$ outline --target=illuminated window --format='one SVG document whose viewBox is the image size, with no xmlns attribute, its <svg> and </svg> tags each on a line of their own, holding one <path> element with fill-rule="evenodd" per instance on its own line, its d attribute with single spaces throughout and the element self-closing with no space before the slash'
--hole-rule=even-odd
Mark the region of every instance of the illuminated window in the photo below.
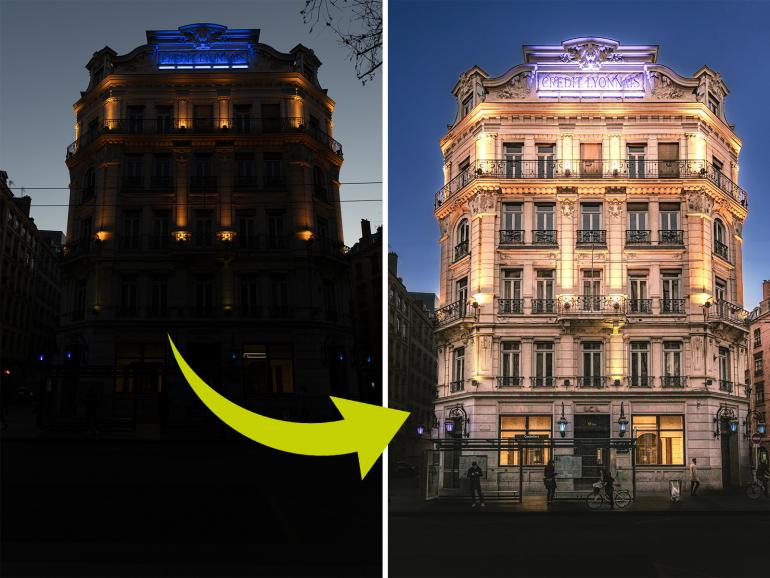
<svg viewBox="0 0 770 578">
<path fill-rule="evenodd" d="M 157 393 L 162 390 L 164 373 L 165 351 L 165 345 L 161 343 L 152 343 L 148 344 L 136 343 L 123 344 L 117 343 L 115 347 L 116 364 L 115 387 L 115 393 Z"/>
<path fill-rule="evenodd" d="M 278 394 L 294 393 L 293 374 L 293 359 L 291 345 L 275 344 L 268 345 L 262 344 L 256 345 L 244 345 L 243 349 L 244 375 L 244 383 L 248 393 L 257 394 L 271 393 Z"/>
<path fill-rule="evenodd" d="M 682 415 L 633 415 L 632 420 L 632 428 L 636 441 L 636 465 L 684 465 L 684 421 Z"/>
<path fill-rule="evenodd" d="M 546 445 L 550 442 L 552 429 L 552 417 L 548 415 L 532 415 L 510 416 L 502 415 L 500 419 L 500 438 Z M 525 447 L 520 450 L 523 458 L 523 466 L 544 466 L 550 458 L 550 447 Z M 511 450 L 501 449 L 499 457 L 499 466 L 519 466 L 519 450 Z"/>
</svg>

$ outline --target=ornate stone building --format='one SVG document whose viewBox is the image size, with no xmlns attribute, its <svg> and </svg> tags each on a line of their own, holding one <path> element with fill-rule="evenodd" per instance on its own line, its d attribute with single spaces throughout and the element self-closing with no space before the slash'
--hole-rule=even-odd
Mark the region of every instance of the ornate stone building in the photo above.
<svg viewBox="0 0 770 578">
<path fill-rule="evenodd" d="M 320 62 L 311 50 L 299 44 L 286 54 L 259 42 L 259 30 L 230 29 L 216 24 L 194 24 L 174 30 L 147 31 L 147 43 L 122 56 L 105 46 L 86 64 L 91 80 L 75 105 L 76 139 L 66 151 L 71 180 L 68 240 L 64 257 L 64 322 L 58 342 L 65 353 L 64 368 L 54 391 L 56 415 L 78 415 L 89 387 L 98 390 L 102 420 L 170 423 L 197 418 L 205 409 L 188 391 L 169 352 L 166 334 L 170 333 L 193 367 L 214 386 L 241 405 L 279 417 L 317 416 L 307 408 L 328 406 L 328 393 L 356 398 L 357 390 L 351 365 L 352 345 L 348 267 L 344 255 L 338 181 L 343 149 L 332 137 L 334 103 L 317 79 Z"/>
<path fill-rule="evenodd" d="M 445 184 L 435 195 L 435 215 L 440 225 L 441 271 L 437 332 L 439 365 L 436 438 L 490 440 L 488 449 L 475 451 L 485 460 L 488 491 L 517 489 L 519 476 L 532 490 L 543 491 L 542 466 L 552 456 L 567 469 L 560 491 L 588 489 L 602 468 L 611 467 L 624 485 L 643 491 L 663 490 L 671 479 L 686 479 L 686 465 L 696 457 L 704 486 L 714 488 L 739 484 L 748 474 L 748 442 L 731 429 L 746 418 L 748 402 L 745 378 L 748 334 L 742 302 L 742 225 L 747 215 L 747 193 L 737 185 L 741 141 L 724 115 L 728 89 L 720 75 L 706 66 L 686 77 L 658 63 L 658 46 L 625 46 L 605 38 L 578 38 L 553 46 L 524 46 L 524 62 L 495 78 L 476 66 L 462 74 L 453 91 L 458 106 L 456 118 L 441 142 Z M 466 449 L 443 453 L 441 491 L 460 487 Z M 505 444 L 528 440 L 541 447 L 506 451 Z M 632 452 L 618 440 L 635 442 Z"/>
<path fill-rule="evenodd" d="M 750 328 L 751 350 L 748 369 L 751 376 L 753 399 L 753 408 L 755 412 L 749 421 L 751 428 L 746 431 L 751 432 L 761 433 L 761 446 L 758 451 L 758 459 L 768 462 L 768 452 L 770 448 L 770 442 L 767 438 L 766 428 L 768 416 L 770 416 L 770 397 L 766 393 L 766 382 L 764 371 L 765 361 L 770 362 L 770 281 L 764 279 L 762 289 L 762 301 L 752 312 L 750 316 L 751 324 Z M 760 423 L 765 423 L 765 432 L 758 432 Z"/>
</svg>

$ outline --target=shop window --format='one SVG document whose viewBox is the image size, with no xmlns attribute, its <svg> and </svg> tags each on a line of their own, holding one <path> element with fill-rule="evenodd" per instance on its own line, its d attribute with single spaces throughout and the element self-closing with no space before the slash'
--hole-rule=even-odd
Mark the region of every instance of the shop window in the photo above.
<svg viewBox="0 0 770 578">
<path fill-rule="evenodd" d="M 551 440 L 552 426 L 552 417 L 548 415 L 521 415 L 517 416 L 500 416 L 500 438 L 540 443 L 547 446 Z M 499 466 L 519 466 L 519 451 L 521 451 L 524 466 L 544 466 L 550 458 L 550 449 L 546 447 L 528 447 L 520 450 L 516 449 L 509 450 L 501 449 L 499 459 Z"/>
<path fill-rule="evenodd" d="M 633 415 L 632 420 L 632 428 L 636 441 L 636 465 L 684 465 L 684 421 L 682 415 Z"/>
</svg>

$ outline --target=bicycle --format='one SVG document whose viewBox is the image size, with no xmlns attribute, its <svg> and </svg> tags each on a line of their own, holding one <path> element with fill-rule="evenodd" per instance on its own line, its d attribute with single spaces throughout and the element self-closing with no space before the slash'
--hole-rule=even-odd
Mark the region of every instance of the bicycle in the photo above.
<svg viewBox="0 0 770 578">
<path fill-rule="evenodd" d="M 765 493 L 764 485 L 754 476 L 752 483 L 747 487 L 746 492 L 748 498 L 752 500 L 759 499 L 760 496 Z"/>
<path fill-rule="evenodd" d="M 602 506 L 605 502 L 609 502 L 609 497 L 607 496 L 606 489 L 601 481 L 594 484 L 594 491 L 586 497 L 586 502 L 589 509 L 595 510 Z M 613 489 L 614 505 L 623 510 L 632 500 L 630 492 L 628 490 L 620 489 Z"/>
</svg>

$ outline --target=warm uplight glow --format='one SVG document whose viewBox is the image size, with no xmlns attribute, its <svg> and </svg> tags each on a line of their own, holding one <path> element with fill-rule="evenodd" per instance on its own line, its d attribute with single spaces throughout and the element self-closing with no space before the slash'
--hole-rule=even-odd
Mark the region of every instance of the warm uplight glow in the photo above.
<svg viewBox="0 0 770 578">
<path fill-rule="evenodd" d="M 191 232 L 183 230 L 177 230 L 172 233 L 174 239 L 178 242 L 188 242 L 191 238 Z"/>
<path fill-rule="evenodd" d="M 95 236 L 97 240 L 101 242 L 105 241 L 110 238 L 111 234 L 107 231 L 101 230 L 97 232 Z"/>
<path fill-rule="evenodd" d="M 236 231 L 224 230 L 217 232 L 217 239 L 222 242 L 230 242 L 234 241 L 236 236 Z"/>
<path fill-rule="evenodd" d="M 304 241 L 309 241 L 313 239 L 314 235 L 313 231 L 308 227 L 305 228 L 300 230 L 297 233 L 298 238 L 299 238 Z"/>
<path fill-rule="evenodd" d="M 491 303 L 492 299 L 492 295 L 488 293 L 479 292 L 472 295 L 472 299 L 476 301 L 480 305 L 485 305 Z"/>
<path fill-rule="evenodd" d="M 707 293 L 695 293 L 690 295 L 695 303 L 700 306 L 703 306 L 712 296 Z"/>
</svg>

